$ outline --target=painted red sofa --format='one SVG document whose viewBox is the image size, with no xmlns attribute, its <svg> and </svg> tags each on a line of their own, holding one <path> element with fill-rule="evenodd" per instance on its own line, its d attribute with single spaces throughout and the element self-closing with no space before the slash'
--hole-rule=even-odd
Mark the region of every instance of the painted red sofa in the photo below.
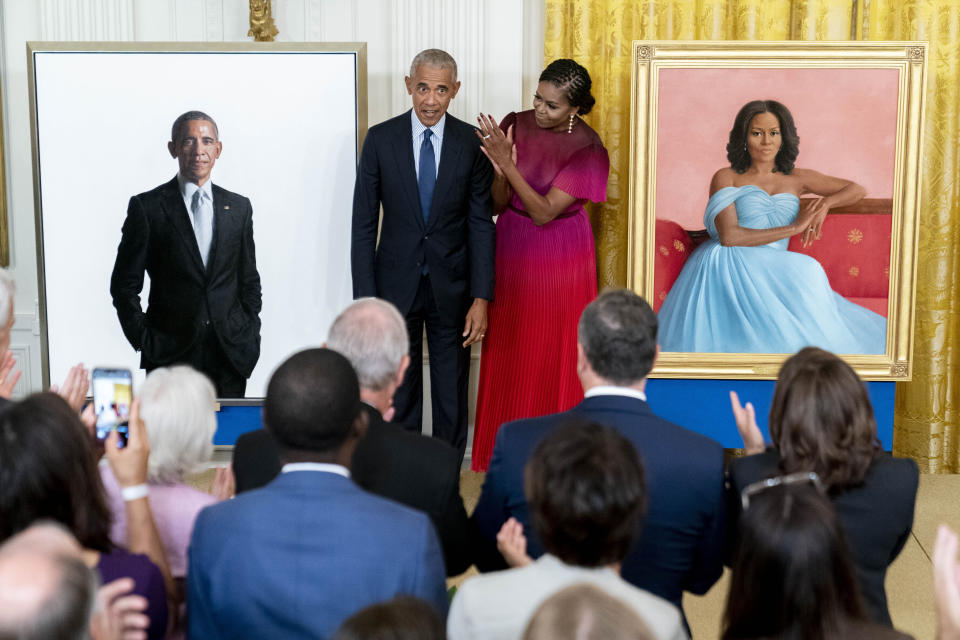
<svg viewBox="0 0 960 640">
<path fill-rule="evenodd" d="M 788 249 L 811 256 L 821 262 L 833 289 L 849 300 L 885 316 L 888 308 L 892 201 L 888 199 L 865 199 L 857 204 L 832 210 L 823 224 L 821 239 L 806 247 L 801 247 L 799 236 L 790 238 Z M 655 234 L 654 308 L 657 312 L 691 252 L 708 237 L 705 230 L 686 231 L 676 222 L 657 218 Z"/>
</svg>

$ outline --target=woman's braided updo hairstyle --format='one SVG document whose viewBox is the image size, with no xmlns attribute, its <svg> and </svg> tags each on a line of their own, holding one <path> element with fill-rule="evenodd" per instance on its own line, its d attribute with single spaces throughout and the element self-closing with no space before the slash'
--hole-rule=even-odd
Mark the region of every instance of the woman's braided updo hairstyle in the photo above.
<svg viewBox="0 0 960 640">
<path fill-rule="evenodd" d="M 591 84 L 591 79 L 587 70 L 572 59 L 558 59 L 549 64 L 539 76 L 539 82 L 550 82 L 565 92 L 567 98 L 570 104 L 578 108 L 578 115 L 588 114 L 595 103 L 595 98 L 590 94 Z"/>
</svg>

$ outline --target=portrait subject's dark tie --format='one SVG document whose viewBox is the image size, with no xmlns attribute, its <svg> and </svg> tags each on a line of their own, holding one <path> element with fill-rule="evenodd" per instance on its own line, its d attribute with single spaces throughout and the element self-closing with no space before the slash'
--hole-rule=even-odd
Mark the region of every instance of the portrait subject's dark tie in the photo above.
<svg viewBox="0 0 960 640">
<path fill-rule="evenodd" d="M 418 178 L 419 193 L 422 213 L 424 221 L 428 220 L 436 179 L 436 163 L 434 149 L 431 140 L 432 130 L 426 129 L 423 135 L 423 141 L 420 150 Z"/>
</svg>

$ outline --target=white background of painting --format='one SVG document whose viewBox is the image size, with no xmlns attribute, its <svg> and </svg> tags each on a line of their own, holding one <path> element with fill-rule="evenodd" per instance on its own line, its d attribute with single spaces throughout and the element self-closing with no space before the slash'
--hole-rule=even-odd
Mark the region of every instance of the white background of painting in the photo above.
<svg viewBox="0 0 960 640">
<path fill-rule="evenodd" d="M 35 56 L 37 120 L 43 224 L 44 273 L 50 380 L 61 380 L 74 362 L 131 367 L 140 380 L 139 358 L 124 338 L 107 289 L 129 197 L 171 180 L 178 168 L 166 149 L 172 122 L 180 113 L 197 108 L 216 118 L 224 150 L 213 171 L 212 182 L 248 197 L 253 205 L 254 235 L 263 295 L 261 358 L 247 386 L 247 397 L 263 397 L 270 372 L 289 354 L 307 345 L 322 343 L 331 320 L 352 298 L 349 255 L 351 209 L 357 150 L 355 55 L 328 53 L 140 53 L 44 52 Z M 147 285 L 141 303 L 146 308 Z"/>
</svg>

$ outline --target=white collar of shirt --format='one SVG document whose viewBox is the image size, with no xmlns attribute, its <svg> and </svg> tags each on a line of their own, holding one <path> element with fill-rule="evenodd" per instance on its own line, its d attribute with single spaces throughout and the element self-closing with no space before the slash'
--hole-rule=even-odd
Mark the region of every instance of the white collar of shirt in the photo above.
<svg viewBox="0 0 960 640">
<path fill-rule="evenodd" d="M 193 182 L 186 180 L 182 175 L 178 173 L 177 178 L 181 194 L 187 204 L 187 210 L 190 211 L 190 203 L 195 192 L 199 190 L 204 194 L 203 198 L 212 203 L 212 196 L 211 181 L 208 179 L 202 187 Z"/>
<path fill-rule="evenodd" d="M 286 473 L 302 471 L 310 471 L 332 473 L 340 475 L 346 478 L 350 478 L 350 471 L 345 467 L 339 464 L 327 463 L 301 462 L 299 463 L 288 463 L 282 466 L 282 473 Z"/>
<path fill-rule="evenodd" d="M 646 402 L 647 398 L 644 392 L 632 388 L 608 385 L 596 386 L 585 392 L 584 397 L 587 398 L 598 396 L 621 396 L 635 398 Z"/>
<path fill-rule="evenodd" d="M 444 131 L 446 114 L 444 113 L 436 124 L 429 127 L 425 126 L 419 119 L 416 114 L 415 110 L 411 110 L 412 128 L 412 135 L 414 144 L 418 145 L 422 143 L 422 135 L 425 130 L 429 128 L 436 139 L 436 142 L 442 142 Z"/>
</svg>

